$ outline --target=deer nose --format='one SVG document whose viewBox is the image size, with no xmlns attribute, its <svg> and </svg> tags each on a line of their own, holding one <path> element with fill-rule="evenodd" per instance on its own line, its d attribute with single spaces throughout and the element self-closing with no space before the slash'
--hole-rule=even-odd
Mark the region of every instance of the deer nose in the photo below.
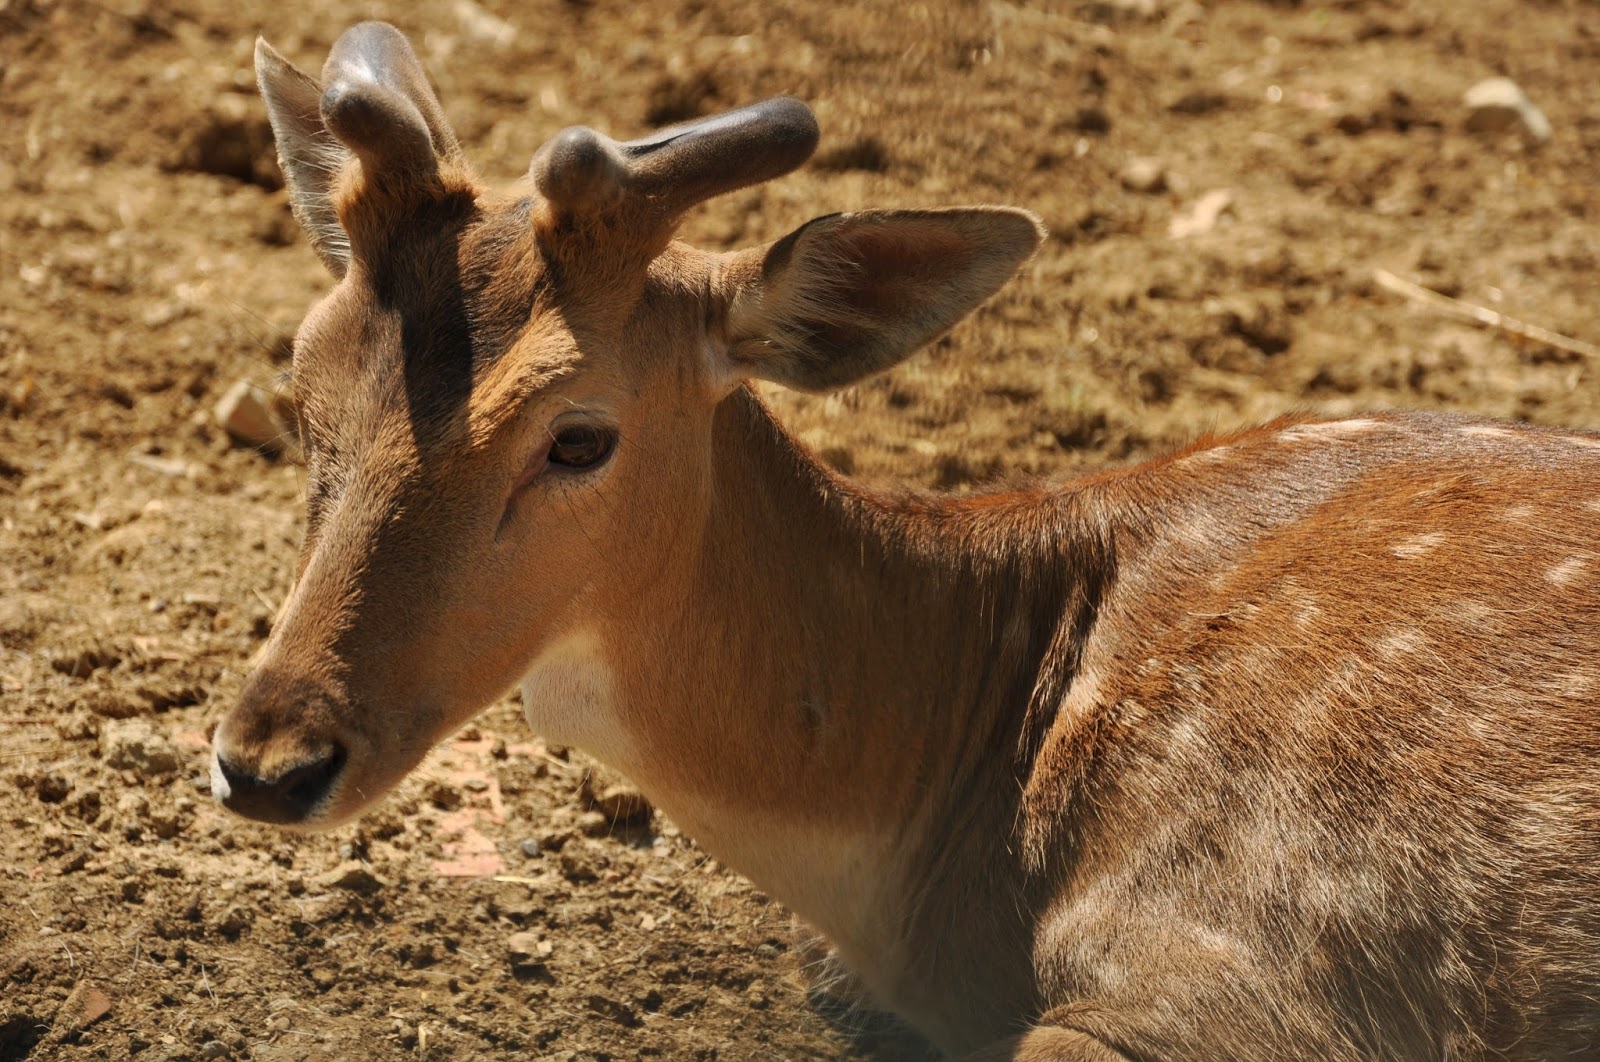
<svg viewBox="0 0 1600 1062">
<path fill-rule="evenodd" d="M 220 786 L 214 785 L 215 794 L 224 806 L 245 817 L 272 824 L 292 824 L 304 821 L 327 796 L 345 764 L 347 756 L 343 748 L 335 745 L 331 750 L 309 762 L 305 762 L 282 771 L 271 778 L 266 778 L 229 760 L 219 750 L 215 762 Z"/>
</svg>

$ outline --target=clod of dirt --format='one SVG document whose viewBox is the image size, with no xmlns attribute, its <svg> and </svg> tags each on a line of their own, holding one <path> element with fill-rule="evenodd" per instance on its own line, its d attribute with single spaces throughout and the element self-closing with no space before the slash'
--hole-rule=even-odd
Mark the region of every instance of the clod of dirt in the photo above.
<svg viewBox="0 0 1600 1062">
<path fill-rule="evenodd" d="M 453 811 L 458 809 L 462 806 L 464 799 L 460 789 L 441 780 L 430 780 L 426 788 L 426 796 L 428 800 L 435 808 L 445 811 Z"/>
<path fill-rule="evenodd" d="M 130 698 L 110 688 L 97 687 L 86 690 L 77 702 L 97 716 L 109 719 L 127 719 L 142 714 L 142 708 Z"/>
<path fill-rule="evenodd" d="M 325 888 L 339 888 L 361 893 L 372 893 L 386 886 L 387 882 L 368 867 L 358 861 L 348 861 L 323 874 L 317 876 L 313 881 L 319 886 Z"/>
<path fill-rule="evenodd" d="M 1281 295 L 1261 294 L 1250 296 L 1236 296 L 1224 299 L 1208 299 L 1204 305 L 1205 312 L 1216 320 L 1225 332 L 1238 336 L 1262 354 L 1269 356 L 1281 353 L 1289 347 L 1293 339 L 1293 321 Z"/>
<path fill-rule="evenodd" d="M 1224 109 L 1230 104 L 1227 96 L 1213 91 L 1197 89 L 1185 93 L 1169 103 L 1168 110 L 1174 113 L 1195 116 L 1207 114 Z"/>
<path fill-rule="evenodd" d="M 254 914 L 247 909 L 236 905 L 228 908 L 217 920 L 213 928 L 216 933 L 231 941 L 235 940 L 254 923 Z"/>
<path fill-rule="evenodd" d="M 631 1004 L 598 994 L 591 994 L 587 1001 L 588 1008 L 592 1013 L 608 1019 L 626 1028 L 636 1028 L 643 1024 L 641 1019 Z"/>
<path fill-rule="evenodd" d="M 34 784 L 40 801 L 49 804 L 61 803 L 71 792 L 73 788 L 72 781 L 58 774 L 52 774 L 39 777 Z"/>
<path fill-rule="evenodd" d="M 132 771 L 143 776 L 163 775 L 177 771 L 182 763 L 176 747 L 145 720 L 134 718 L 109 722 L 100 734 L 100 747 L 104 761 L 111 767 Z"/>
<path fill-rule="evenodd" d="M 641 826 L 649 821 L 654 809 L 647 797 L 633 787 L 620 784 L 611 785 L 596 793 L 588 792 L 586 779 L 584 796 L 587 804 L 604 815 L 607 823 L 613 826 Z"/>
<path fill-rule="evenodd" d="M 1130 191 L 1149 194 L 1159 193 L 1167 187 L 1166 169 L 1158 159 L 1146 157 L 1136 157 L 1128 161 L 1119 172 L 1118 177 L 1121 184 Z"/>
<path fill-rule="evenodd" d="M 891 157 L 890 151 L 878 137 L 868 135 L 853 140 L 833 149 L 821 152 L 812 160 L 812 166 L 818 169 L 840 172 L 852 170 L 879 173 L 887 172 L 890 167 Z"/>
<path fill-rule="evenodd" d="M 197 117 L 179 138 L 168 165 L 172 169 L 226 176 L 270 190 L 281 188 L 282 181 L 276 158 L 270 126 L 264 111 L 257 107 L 253 97 L 223 95 L 212 100 L 205 113 Z"/>
<path fill-rule="evenodd" d="M 1553 133 L 1550 123 L 1544 114 L 1527 96 L 1518 84 L 1509 78 L 1497 77 L 1480 81 L 1469 89 L 1462 99 L 1467 110 L 1466 127 L 1469 132 L 1496 133 L 1517 129 L 1534 142 L 1546 142 Z"/>
<path fill-rule="evenodd" d="M 58 651 L 50 660 L 52 668 L 58 672 L 74 678 L 83 678 L 98 670 L 115 667 L 123 658 L 122 651 L 108 644 L 93 642 Z"/>
<path fill-rule="evenodd" d="M 137 691 L 152 713 L 160 713 L 171 709 L 192 706 L 204 700 L 204 693 L 198 684 L 181 677 L 157 678 L 141 685 Z"/>
</svg>

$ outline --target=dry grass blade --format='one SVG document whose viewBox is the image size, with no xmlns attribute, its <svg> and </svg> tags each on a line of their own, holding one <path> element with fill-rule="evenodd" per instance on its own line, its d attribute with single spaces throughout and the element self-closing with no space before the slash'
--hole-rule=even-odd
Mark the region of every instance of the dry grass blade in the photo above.
<svg viewBox="0 0 1600 1062">
<path fill-rule="evenodd" d="M 1373 275 L 1376 282 L 1386 290 L 1437 309 L 1449 315 L 1495 329 L 1520 338 L 1584 357 L 1600 358 L 1600 347 L 1508 316 L 1482 306 L 1444 295 L 1402 278 L 1382 268 L 1376 268 Z"/>
</svg>

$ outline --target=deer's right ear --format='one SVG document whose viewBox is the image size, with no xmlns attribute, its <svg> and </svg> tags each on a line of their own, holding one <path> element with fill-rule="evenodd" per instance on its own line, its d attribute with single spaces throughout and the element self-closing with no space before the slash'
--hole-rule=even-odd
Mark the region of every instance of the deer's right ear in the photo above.
<svg viewBox="0 0 1600 1062">
<path fill-rule="evenodd" d="M 321 85 L 293 66 L 261 38 L 256 39 L 255 66 L 259 88 L 265 102 L 294 214 L 307 232 L 317 254 L 337 278 L 345 275 L 351 257 L 348 238 L 339 222 L 332 195 L 334 183 L 352 154 L 325 126 L 320 113 Z"/>
</svg>

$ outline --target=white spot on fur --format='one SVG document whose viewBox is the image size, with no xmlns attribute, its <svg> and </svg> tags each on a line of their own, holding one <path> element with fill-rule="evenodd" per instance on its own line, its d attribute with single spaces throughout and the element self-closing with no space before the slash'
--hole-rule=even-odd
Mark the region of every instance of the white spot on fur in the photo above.
<svg viewBox="0 0 1600 1062">
<path fill-rule="evenodd" d="M 1074 678 L 1066 696 L 1060 707 L 1060 713 L 1074 720 L 1082 720 L 1088 718 L 1088 713 L 1098 703 L 1100 682 L 1098 672 L 1091 666 L 1084 666 Z"/>
<path fill-rule="evenodd" d="M 1387 633 L 1376 640 L 1374 648 L 1379 660 L 1392 661 L 1404 656 L 1416 653 L 1426 645 L 1428 638 L 1419 630 L 1412 627 L 1401 627 Z"/>
<path fill-rule="evenodd" d="M 1600 499 L 1591 499 L 1583 503 L 1583 507 L 1589 511 L 1593 512 L 1600 513 Z"/>
<path fill-rule="evenodd" d="M 520 683 L 524 715 L 530 727 L 553 742 L 577 746 L 611 765 L 628 762 L 629 735 L 624 731 L 617 705 L 615 677 L 598 639 L 586 631 L 563 637 L 537 658 Z"/>
<path fill-rule="evenodd" d="M 1394 556 L 1403 559 L 1413 559 L 1423 556 L 1440 546 L 1445 540 L 1445 535 L 1441 532 L 1427 532 L 1408 537 L 1397 542 L 1391 549 Z"/>
<path fill-rule="evenodd" d="M 1533 506 L 1525 504 L 1518 504 L 1507 508 L 1502 515 L 1503 519 L 1513 522 L 1524 522 L 1532 518 L 1537 511 Z"/>
<path fill-rule="evenodd" d="M 1301 628 L 1310 627 L 1321 617 L 1322 609 L 1313 598 L 1306 597 L 1295 605 L 1293 617 L 1294 623 Z"/>
<path fill-rule="evenodd" d="M 1569 557 L 1547 570 L 1544 576 L 1547 582 L 1557 587 L 1566 587 L 1589 567 L 1589 562 L 1580 556 Z"/>
<path fill-rule="evenodd" d="M 1592 449 L 1600 449 L 1600 438 L 1583 436 L 1563 436 L 1563 441 L 1576 446 Z"/>
<path fill-rule="evenodd" d="M 1369 432 L 1382 427 L 1379 421 L 1368 419 L 1352 419 L 1340 421 L 1296 425 L 1282 431 L 1279 436 L 1280 440 L 1287 442 L 1294 442 L 1324 440 Z"/>
<path fill-rule="evenodd" d="M 1458 603 L 1453 611 L 1457 621 L 1462 627 L 1481 629 L 1488 627 L 1493 619 L 1502 611 L 1480 600 L 1466 600 Z"/>
<path fill-rule="evenodd" d="M 1504 438 L 1513 436 L 1515 432 L 1506 428 L 1489 425 L 1470 425 L 1460 429 L 1461 433 L 1468 436 L 1484 438 Z"/>
<path fill-rule="evenodd" d="M 1575 669 L 1553 675 L 1551 684 L 1560 696 L 1571 699 L 1583 698 L 1590 695 L 1595 685 L 1595 672 L 1591 669 Z"/>
</svg>

